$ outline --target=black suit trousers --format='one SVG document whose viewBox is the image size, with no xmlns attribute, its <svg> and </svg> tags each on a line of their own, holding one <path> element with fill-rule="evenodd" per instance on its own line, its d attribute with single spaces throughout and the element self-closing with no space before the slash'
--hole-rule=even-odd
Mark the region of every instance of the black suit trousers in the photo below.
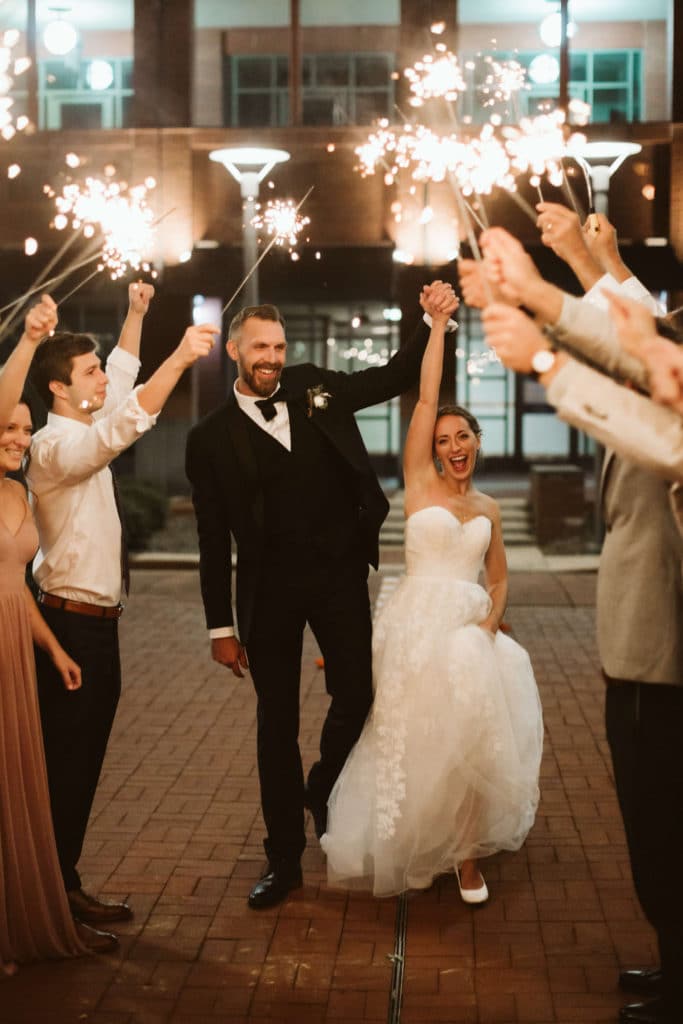
<svg viewBox="0 0 683 1024">
<path fill-rule="evenodd" d="M 663 973 L 664 996 L 676 1021 L 683 1005 L 683 877 L 680 868 L 683 860 L 683 686 L 610 680 L 607 687 L 606 706 L 606 729 L 613 763 L 617 792 L 625 828 L 635 888 L 645 914 L 657 932 Z"/>
<path fill-rule="evenodd" d="M 53 822 L 59 859 L 66 890 L 78 889 L 81 883 L 77 868 L 96 789 L 121 690 L 121 679 L 117 620 L 97 618 L 43 606 L 42 614 L 63 647 L 82 669 L 82 687 L 78 690 L 68 692 L 46 653 L 36 647 L 38 691 Z"/>
<path fill-rule="evenodd" d="M 331 699 L 320 740 L 320 758 L 312 767 L 308 778 L 309 798 L 323 808 L 336 779 L 363 726 L 372 702 L 371 615 L 367 584 L 368 566 L 359 554 L 342 561 L 330 560 L 311 561 L 278 573 L 265 571 L 258 584 L 247 653 L 258 701 L 257 718 L 257 746 L 263 816 L 268 834 L 264 844 L 270 863 L 298 861 L 305 846 L 304 819 L 304 784 L 302 762 L 298 743 L 302 646 L 305 626 L 309 622 L 324 658 L 326 687 Z"/>
</svg>

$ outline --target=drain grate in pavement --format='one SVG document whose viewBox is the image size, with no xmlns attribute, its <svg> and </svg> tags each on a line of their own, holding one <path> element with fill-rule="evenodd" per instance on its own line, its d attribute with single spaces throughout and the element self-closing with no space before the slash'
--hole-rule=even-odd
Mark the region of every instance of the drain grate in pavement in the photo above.
<svg viewBox="0 0 683 1024">
<path fill-rule="evenodd" d="M 392 969 L 388 1015 L 387 1020 L 388 1024 L 400 1024 L 404 977 L 405 955 L 408 911 L 407 895 L 403 893 L 398 896 L 395 926 L 395 936 L 394 953 L 386 955 L 392 963 Z"/>
</svg>

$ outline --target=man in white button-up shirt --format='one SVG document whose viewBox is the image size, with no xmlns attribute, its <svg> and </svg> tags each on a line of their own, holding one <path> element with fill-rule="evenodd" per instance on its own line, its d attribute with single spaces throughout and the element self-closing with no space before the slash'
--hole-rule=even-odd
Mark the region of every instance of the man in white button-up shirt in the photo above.
<svg viewBox="0 0 683 1024">
<path fill-rule="evenodd" d="M 47 425 L 34 436 L 28 478 L 41 545 L 34 564 L 34 575 L 40 587 L 39 603 L 47 622 L 82 668 L 82 686 L 75 698 L 56 682 L 51 664 L 37 652 L 38 684 L 53 818 L 60 864 L 73 915 L 83 922 L 100 925 L 132 916 L 127 904 L 102 902 L 83 892 L 77 866 L 121 687 L 117 628 L 123 579 L 122 532 L 110 462 L 155 424 L 159 411 L 185 369 L 210 350 L 217 328 L 207 325 L 188 328 L 180 344 L 143 387 L 132 390 L 140 365 L 138 356 L 142 321 L 154 291 L 149 285 L 131 285 L 130 308 L 121 338 L 102 370 L 94 341 L 89 335 L 60 333 L 45 342 L 34 360 L 30 379 L 50 409 Z"/>
</svg>

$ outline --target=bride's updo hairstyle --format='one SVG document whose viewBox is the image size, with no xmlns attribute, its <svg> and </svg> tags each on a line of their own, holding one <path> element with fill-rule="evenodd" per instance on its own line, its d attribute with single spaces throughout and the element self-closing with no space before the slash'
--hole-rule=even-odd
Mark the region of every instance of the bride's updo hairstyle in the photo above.
<svg viewBox="0 0 683 1024">
<path fill-rule="evenodd" d="M 440 419 L 447 416 L 457 416 L 463 418 L 467 423 L 469 427 L 477 438 L 481 440 L 482 434 L 482 429 L 475 416 L 468 410 L 458 405 L 453 404 L 442 406 L 438 409 L 435 424 L 435 435 L 436 433 L 436 426 Z M 433 446 L 433 455 L 438 468 L 440 468 L 440 462 Z"/>
<path fill-rule="evenodd" d="M 463 407 L 456 405 L 446 405 L 438 408 L 435 424 L 442 418 L 446 416 L 458 416 L 465 419 L 473 433 L 480 439 L 482 435 L 482 430 L 475 416 L 468 410 Z"/>
</svg>

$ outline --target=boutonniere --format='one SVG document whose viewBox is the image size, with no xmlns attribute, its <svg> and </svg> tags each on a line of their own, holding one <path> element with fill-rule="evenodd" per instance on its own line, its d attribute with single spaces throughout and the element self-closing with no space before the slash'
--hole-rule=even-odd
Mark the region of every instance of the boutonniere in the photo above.
<svg viewBox="0 0 683 1024">
<path fill-rule="evenodd" d="M 307 389 L 307 414 L 310 419 L 315 409 L 316 410 L 324 411 L 327 407 L 332 396 L 329 392 L 325 391 L 323 385 L 318 385 Z"/>
</svg>

